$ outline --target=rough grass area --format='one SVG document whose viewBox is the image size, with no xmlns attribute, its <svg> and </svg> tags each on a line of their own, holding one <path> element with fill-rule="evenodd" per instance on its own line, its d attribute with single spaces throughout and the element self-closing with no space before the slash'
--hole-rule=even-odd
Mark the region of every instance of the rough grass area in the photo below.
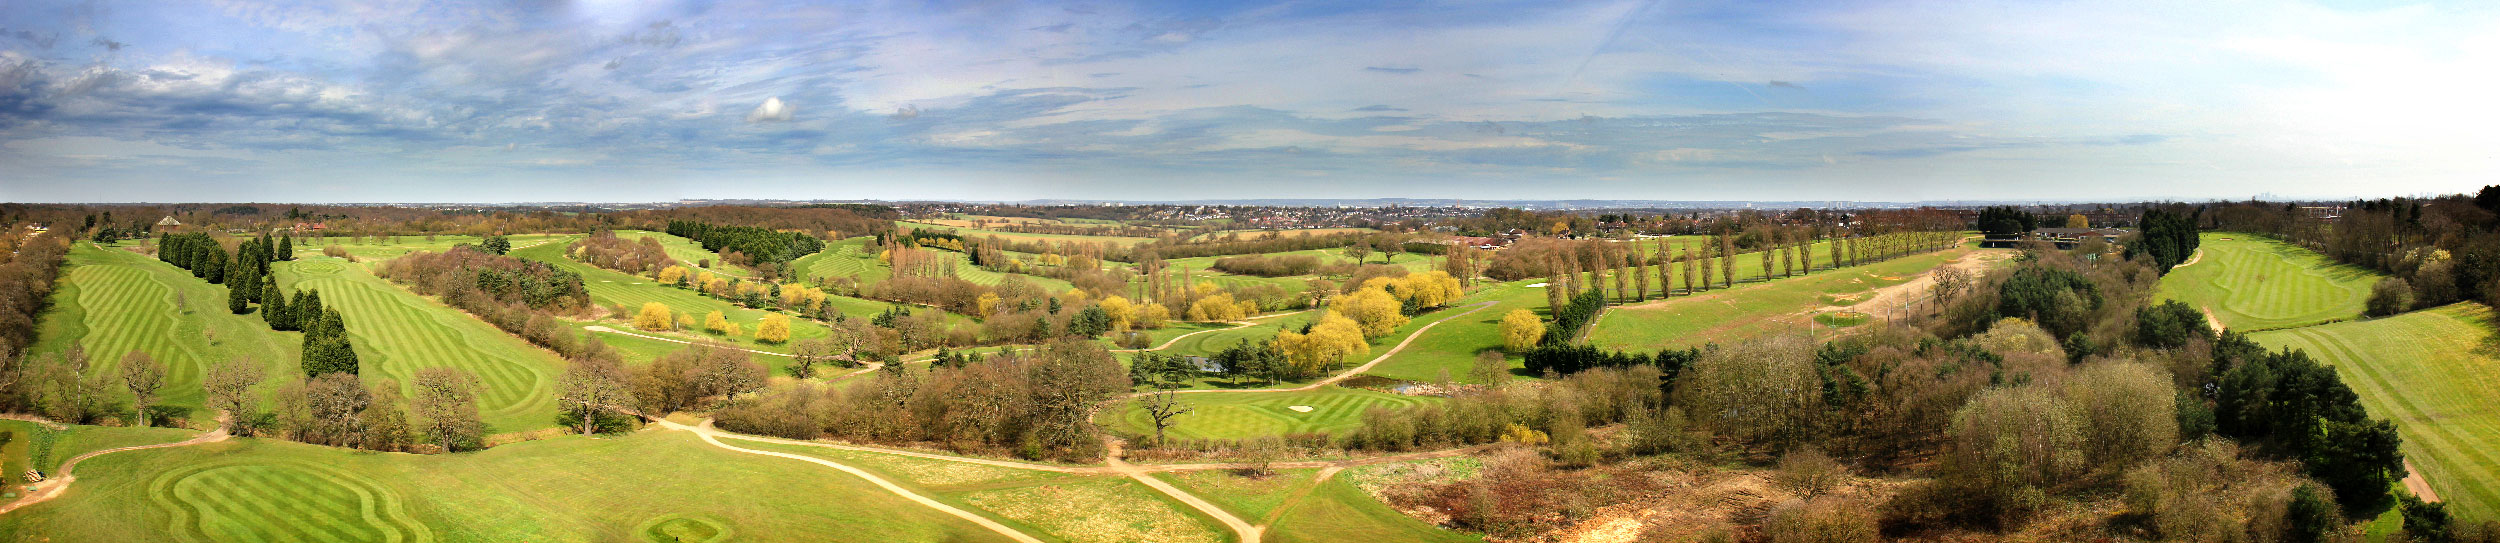
<svg viewBox="0 0 2500 543">
<path fill-rule="evenodd" d="M 292 294 L 318 288 L 325 308 L 338 310 L 344 318 L 366 379 L 394 378 L 413 397 L 415 372 L 425 367 L 450 366 L 472 372 L 486 385 L 479 397 L 480 411 L 495 432 L 520 432 L 553 426 L 555 381 L 565 362 L 553 353 L 534 346 L 464 312 L 414 294 L 369 273 L 362 264 L 346 264 L 336 259 L 316 257 L 275 265 L 281 285 Z"/>
<path fill-rule="evenodd" d="M 2493 310 L 2480 304 L 2464 303 L 2391 317 L 2253 334 L 2251 338 L 2273 349 L 2298 348 L 2332 365 L 2361 398 L 2373 416 L 2395 420 L 2404 439 L 2403 453 L 2456 514 L 2475 520 L 2500 520 L 2500 336 L 2495 336 Z"/>
<path fill-rule="evenodd" d="M 1309 494 L 1287 509 L 1267 533 L 1265 541 L 1285 543 L 1314 542 L 1467 542 L 1482 541 L 1482 537 L 1439 529 L 1394 510 L 1349 483 L 1341 476 L 1322 482 Z"/>
<path fill-rule="evenodd" d="M 2213 312 L 2226 328 L 2245 331 L 2294 327 L 2361 317 L 2370 287 L 2382 276 L 2362 268 L 2334 263 L 2322 255 L 2294 245 L 2249 233 L 2202 233 L 2198 261 L 2175 269 L 2163 278 L 2154 299 L 2175 299 Z"/>
<path fill-rule="evenodd" d="M 299 372 L 300 333 L 270 331 L 258 311 L 237 316 L 226 309 L 226 287 L 208 283 L 151 256 L 81 242 L 72 248 L 48 309 L 39 320 L 38 341 L 29 351 L 37 353 L 60 353 L 73 344 L 83 347 L 90 360 L 89 375 L 117 375 L 121 357 L 136 349 L 168 367 L 166 383 L 160 390 L 160 404 L 193 408 L 192 419 L 204 421 L 212 415 L 204 410 L 200 381 L 213 363 L 244 356 L 261 364 L 272 381 Z M 115 386 L 110 392 L 125 404 L 131 398 L 125 388 Z"/>
<path fill-rule="evenodd" d="M 1181 510 L 1162 495 L 1131 480 L 1120 478 L 1096 478 L 1074 482 L 979 491 L 961 494 L 962 501 L 1040 529 L 1072 543 L 1102 543 L 1147 541 L 1179 543 L 1227 541 L 1220 528 Z"/>
<path fill-rule="evenodd" d="M 1918 254 L 1886 261 L 1765 282 L 1742 283 L 1730 288 L 1611 308 L 1591 328 L 1588 343 L 1602 348 L 1650 351 L 1731 342 L 1778 333 L 1822 333 L 1811 319 L 1813 310 L 1824 305 L 1826 294 L 1856 292 L 1904 283 L 1920 274 L 1977 250 L 1968 246 L 1938 252 Z M 1891 308 L 1861 307 L 1856 309 L 1874 315 Z M 1739 260 L 1739 276 L 1748 268 Z"/>
<path fill-rule="evenodd" d="M 1279 509 L 1311 488 L 1317 469 L 1276 470 L 1268 475 L 1249 476 L 1232 470 L 1209 470 L 1166 473 L 1153 475 L 1191 494 L 1203 497 L 1252 524 L 1266 524 L 1272 522 Z"/>
<path fill-rule="evenodd" d="M 0 533 L 57 542 L 188 541 L 642 541 L 650 529 L 694 534 L 708 529 L 733 531 L 743 541 L 1001 541 L 996 534 L 876 488 L 856 478 L 789 460 L 750 455 L 714 448 L 683 432 L 643 432 L 614 438 L 569 437 L 507 445 L 476 453 L 449 455 L 377 454 L 254 439 L 108 455 L 81 464 L 76 490 L 62 498 L 0 517 Z M 670 518 L 701 519 L 693 523 L 671 523 Z"/>
<path fill-rule="evenodd" d="M 1194 410 L 1177 418 L 1177 425 L 1167 430 L 1168 436 L 1176 438 L 1216 438 L 1233 439 L 1299 433 L 1340 433 L 1358 427 L 1362 410 L 1372 407 L 1404 408 L 1440 401 L 1435 397 L 1405 396 L 1367 390 L 1330 386 L 1308 391 L 1284 392 L 1220 391 L 1179 395 L 1179 400 Z M 1133 401 L 1105 408 L 1098 421 L 1117 430 L 1142 435 L 1152 435 L 1151 419 Z M 1308 406 L 1313 410 L 1307 413 L 1292 410 L 1291 406 Z"/>
</svg>

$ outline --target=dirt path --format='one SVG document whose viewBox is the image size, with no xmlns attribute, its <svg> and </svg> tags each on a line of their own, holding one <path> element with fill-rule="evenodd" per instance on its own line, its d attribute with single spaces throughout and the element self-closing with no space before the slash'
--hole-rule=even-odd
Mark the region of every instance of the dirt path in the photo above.
<svg viewBox="0 0 2500 543">
<path fill-rule="evenodd" d="M 106 454 L 137 450 L 188 446 L 227 440 L 228 432 L 222 427 L 182 441 L 170 443 L 122 447 L 89 452 L 65 460 L 52 478 L 33 485 L 33 490 L 17 501 L 0 505 L 0 514 L 56 498 L 64 494 L 69 485 L 76 480 L 73 469 L 79 462 Z"/>
<path fill-rule="evenodd" d="M 2406 470 L 2406 475 L 2402 481 L 2407 490 L 2423 501 L 2428 502 L 2442 502 L 2436 491 L 2427 482 L 2419 470 L 2414 467 L 2409 459 L 2404 461 L 2404 466 Z"/>
<path fill-rule="evenodd" d="M 690 431 L 709 444 L 731 451 L 797 460 L 833 468 L 861 478 L 886 490 L 925 506 L 959 517 L 1021 543 L 1042 543 L 1041 540 L 987 518 L 952 506 L 914 492 L 876 475 L 860 469 L 818 458 L 795 454 L 742 448 L 722 443 L 715 435 L 716 431 L 710 428 L 708 419 L 702 426 L 688 426 L 660 419 L 651 419 L 654 423 L 668 429 Z"/>
<path fill-rule="evenodd" d="M 1124 461 L 1122 443 L 1116 439 L 1106 439 L 1107 454 L 1106 461 L 1110 469 L 1183 503 L 1220 522 L 1236 533 L 1238 543 L 1260 543 L 1264 528 L 1260 526 L 1253 526 L 1210 502 L 1177 488 Z"/>
<path fill-rule="evenodd" d="M 2224 331 L 2225 328 L 2222 323 L 2210 308 L 2199 307 L 2199 309 L 2208 323 L 2212 330 L 2218 333 Z"/>
<path fill-rule="evenodd" d="M 2201 247 L 2191 254 L 2191 257 L 2173 267 L 2173 270 L 2189 266 L 2200 262 L 2203 253 Z"/>
<path fill-rule="evenodd" d="M 1962 256 L 1959 260 L 1927 271 L 1908 281 L 1895 285 L 1873 289 L 1873 294 L 1850 306 L 1827 305 L 1813 310 L 1808 314 L 1853 310 L 1863 312 L 1880 311 L 1884 308 L 1901 306 L 1914 302 L 1927 296 L 1935 282 L 1935 271 L 1948 268 L 1958 269 L 1976 279 L 1985 268 L 2012 257 L 2015 251 L 1974 251 Z"/>
</svg>

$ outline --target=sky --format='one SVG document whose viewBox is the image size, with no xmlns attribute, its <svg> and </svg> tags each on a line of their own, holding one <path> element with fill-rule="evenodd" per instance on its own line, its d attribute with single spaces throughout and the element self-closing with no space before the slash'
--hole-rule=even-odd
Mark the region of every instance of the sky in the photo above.
<svg viewBox="0 0 2500 543">
<path fill-rule="evenodd" d="M 1370 198 L 1934 201 L 2345 198 L 2470 192 L 2500 176 L 2500 3 L 2158 1 L 1850 2 L 983 2 L 803 3 L 734 1 L 340 2 L 0 1 L 0 201 L 37 202 L 620 202 L 710 198 L 953 200 L 1095 199 Z"/>
</svg>

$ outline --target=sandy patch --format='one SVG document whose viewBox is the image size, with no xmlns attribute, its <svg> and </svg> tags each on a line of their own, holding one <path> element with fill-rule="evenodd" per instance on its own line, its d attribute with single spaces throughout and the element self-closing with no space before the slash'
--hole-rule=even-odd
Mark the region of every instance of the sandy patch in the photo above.
<svg viewBox="0 0 2500 543">
<path fill-rule="evenodd" d="M 1293 406 L 1289 406 L 1288 409 L 1298 412 L 1305 413 L 1313 412 L 1314 408 L 1310 406 L 1297 405 Z"/>
</svg>

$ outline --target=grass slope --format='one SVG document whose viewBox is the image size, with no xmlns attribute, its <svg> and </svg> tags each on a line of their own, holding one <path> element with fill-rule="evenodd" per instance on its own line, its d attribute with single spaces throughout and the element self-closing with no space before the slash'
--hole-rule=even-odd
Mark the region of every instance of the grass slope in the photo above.
<svg viewBox="0 0 2500 543">
<path fill-rule="evenodd" d="M 2335 367 L 2375 416 L 2395 420 L 2404 439 L 2405 455 L 2456 513 L 2474 520 L 2500 520 L 2500 336 L 2495 336 L 2493 310 L 2479 304 L 2465 303 L 2391 317 L 2253 334 L 2250 338 L 2271 348 L 2299 348 Z"/>
<path fill-rule="evenodd" d="M 256 439 L 103 456 L 81 465 L 78 489 L 64 498 L 0 517 L 0 540 L 22 541 L 650 541 L 645 532 L 705 533 L 726 530 L 742 541 L 1000 541 L 996 534 L 882 491 L 857 478 L 788 460 L 749 455 L 713 448 L 684 432 L 642 432 L 614 438 L 569 437 L 513 444 L 476 453 L 447 455 L 375 454 Z"/>
<path fill-rule="evenodd" d="M 1653 350 L 1730 342 L 1785 331 L 1800 333 L 1818 329 L 1809 310 L 1824 306 L 1827 294 L 1849 294 L 1899 284 L 1938 266 L 1972 254 L 1977 249 L 1966 247 L 1921 254 L 1875 263 L 1766 282 L 1740 283 L 1734 287 L 1609 309 L 1592 328 L 1588 343 L 1606 349 Z M 1860 308 L 1873 314 L 1887 308 Z M 1740 277 L 1745 267 L 1739 264 Z"/>
<path fill-rule="evenodd" d="M 2360 317 L 2371 286 L 2381 276 L 2361 268 L 2333 263 L 2322 255 L 2297 246 L 2251 234 L 2210 232 L 2201 234 L 2201 256 L 2195 264 L 2177 268 L 2163 278 L 2155 299 L 2174 299 L 2212 311 L 2226 328 L 2245 331 L 2295 327 Z"/>
<path fill-rule="evenodd" d="M 243 356 L 261 363 L 272 380 L 284 377 L 299 369 L 300 333 L 270 331 L 258 312 L 236 316 L 226 309 L 227 288 L 209 283 L 152 257 L 117 248 L 103 248 L 83 242 L 73 246 L 48 310 L 41 316 L 37 342 L 30 350 L 36 353 L 58 353 L 73 344 L 83 347 L 90 359 L 90 374 L 117 375 L 121 357 L 134 350 L 146 353 L 169 369 L 165 385 L 160 390 L 160 404 L 194 407 L 193 419 L 206 419 L 200 382 L 210 364 Z M 129 394 L 118 385 L 112 391 L 127 402 Z M 176 308 L 178 298 L 185 309 Z"/>
<path fill-rule="evenodd" d="M 477 375 L 486 387 L 479 397 L 481 413 L 497 432 L 525 431 L 553 426 L 555 381 L 565 364 L 557 355 L 531 345 L 465 313 L 414 294 L 370 274 L 363 266 L 329 258 L 309 258 L 278 265 L 281 284 L 292 293 L 318 288 L 325 308 L 337 309 L 345 318 L 366 378 L 395 378 L 405 390 L 413 392 L 413 379 L 418 369 L 436 366 L 458 367 Z"/>
<path fill-rule="evenodd" d="M 1440 401 L 1435 397 L 1405 396 L 1368 390 L 1330 386 L 1308 391 L 1272 392 L 1231 391 L 1183 394 L 1178 398 L 1193 411 L 1178 417 L 1176 426 L 1167 430 L 1168 436 L 1178 438 L 1220 438 L 1231 439 L 1300 433 L 1341 433 L 1359 426 L 1361 413 L 1370 407 L 1404 408 Z M 1151 419 L 1132 401 L 1106 408 L 1100 422 L 1116 430 L 1143 435 L 1153 434 Z M 1291 410 L 1291 406 L 1307 406 L 1314 409 L 1307 413 Z"/>
<path fill-rule="evenodd" d="M 1546 293 L 1543 287 L 1531 288 L 1525 286 L 1543 281 L 1532 280 L 1508 283 L 1489 283 L 1451 305 L 1466 306 L 1485 301 L 1495 301 L 1496 305 L 1435 327 L 1401 351 L 1372 369 L 1367 375 L 1414 381 L 1436 381 L 1445 369 L 1454 382 L 1470 382 L 1468 375 L 1478 353 L 1503 347 L 1498 324 L 1504 315 L 1516 309 L 1528 309 L 1546 318 Z"/>
</svg>

